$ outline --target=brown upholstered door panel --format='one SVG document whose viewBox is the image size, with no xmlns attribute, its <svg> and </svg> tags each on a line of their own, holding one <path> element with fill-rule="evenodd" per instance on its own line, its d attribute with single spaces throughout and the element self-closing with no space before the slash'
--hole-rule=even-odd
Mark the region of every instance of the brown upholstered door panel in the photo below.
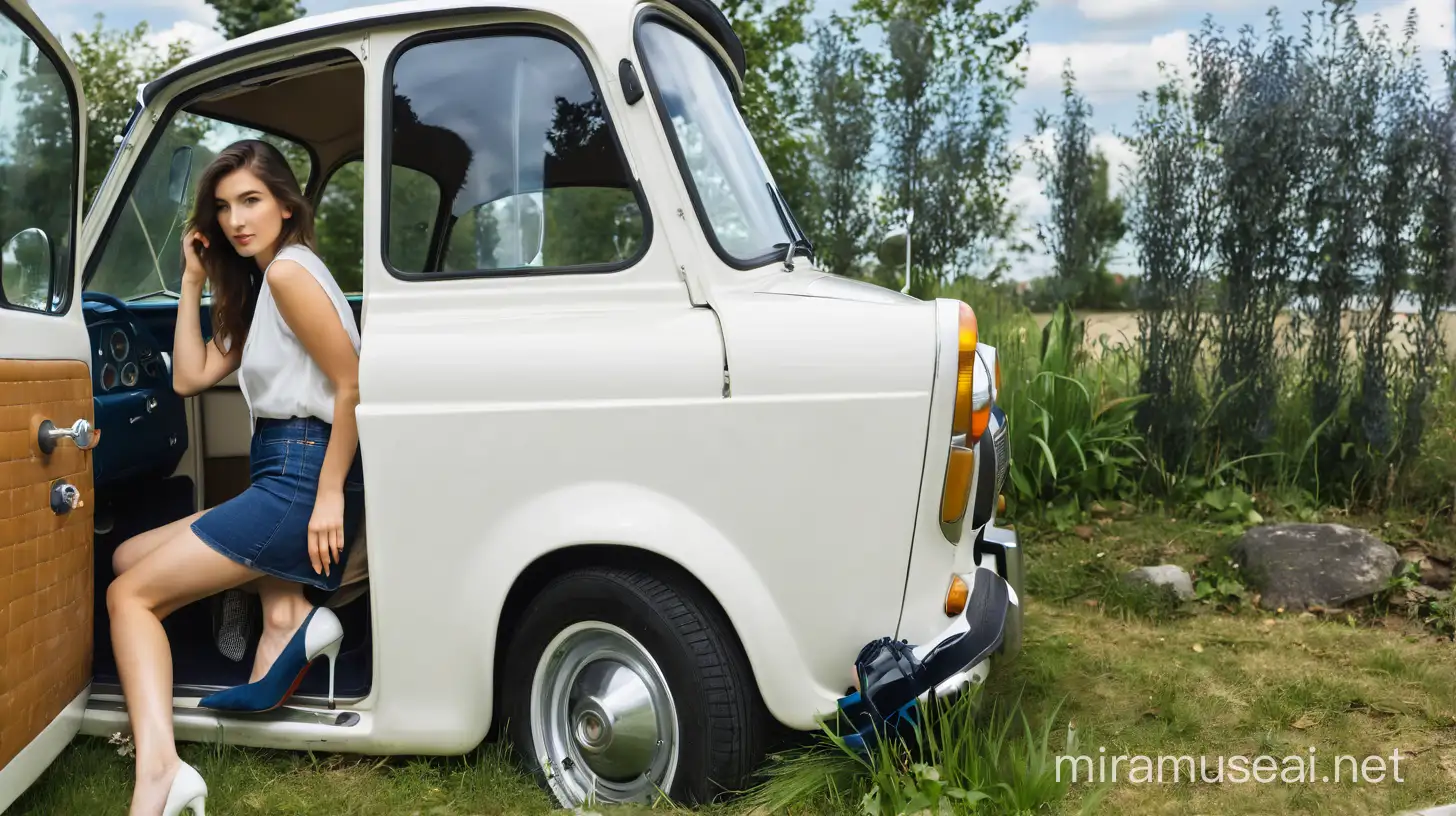
<svg viewBox="0 0 1456 816">
<path fill-rule="evenodd" d="M 90 453 L 63 439 L 49 456 L 42 455 L 36 442 L 40 424 L 46 419 L 66 428 L 80 418 L 94 423 L 88 366 L 84 362 L 0 360 L 0 768 L 36 737 L 91 682 L 94 500 Z M 53 513 L 50 502 L 51 485 L 61 478 L 78 487 L 84 505 L 62 516 Z"/>
</svg>

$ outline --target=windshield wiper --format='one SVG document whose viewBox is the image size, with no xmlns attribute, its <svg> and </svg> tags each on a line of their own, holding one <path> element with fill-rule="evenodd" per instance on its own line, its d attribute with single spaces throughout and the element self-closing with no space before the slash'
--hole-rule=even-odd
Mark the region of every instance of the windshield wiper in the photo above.
<svg viewBox="0 0 1456 816">
<path fill-rule="evenodd" d="M 813 245 L 794 228 L 798 225 L 792 225 L 785 205 L 771 183 L 766 182 L 765 186 L 774 204 L 777 215 L 789 241 L 774 244 L 775 248 L 785 247 L 785 255 L 783 260 L 785 271 L 791 272 L 794 268 L 792 259 L 796 251 L 802 250 L 813 260 Z"/>
</svg>

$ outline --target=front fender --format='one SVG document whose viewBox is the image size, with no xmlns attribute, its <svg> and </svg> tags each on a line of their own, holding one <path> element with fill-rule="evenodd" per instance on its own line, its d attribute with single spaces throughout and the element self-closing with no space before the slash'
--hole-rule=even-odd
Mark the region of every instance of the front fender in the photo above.
<svg viewBox="0 0 1456 816">
<path fill-rule="evenodd" d="M 486 637 L 479 668 L 482 680 L 495 677 L 494 655 L 505 601 L 513 585 L 533 563 L 555 552 L 582 545 L 612 545 L 639 549 L 670 560 L 696 577 L 723 609 L 746 654 L 765 705 L 773 716 L 790 727 L 815 728 L 817 716 L 832 711 L 840 690 L 816 687 L 791 626 L 768 587 L 740 550 L 715 527 L 689 507 L 671 497 L 640 486 L 620 483 L 586 483 L 567 486 L 539 496 L 518 508 L 484 532 L 473 563 L 463 573 L 475 584 L 469 592 Z M 487 707 L 494 698 L 493 683 L 483 682 Z"/>
</svg>

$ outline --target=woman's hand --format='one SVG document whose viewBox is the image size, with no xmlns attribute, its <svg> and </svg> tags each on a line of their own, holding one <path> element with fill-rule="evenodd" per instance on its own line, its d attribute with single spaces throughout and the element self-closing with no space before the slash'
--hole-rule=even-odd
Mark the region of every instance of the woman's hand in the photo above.
<svg viewBox="0 0 1456 816">
<path fill-rule="evenodd" d="M 315 572 L 330 575 L 330 563 L 340 563 L 340 555 L 344 546 L 343 514 L 344 508 L 343 490 L 325 490 L 318 493 L 309 525 L 309 554 Z"/>
<path fill-rule="evenodd" d="M 202 264 L 200 254 L 210 248 L 210 243 L 205 235 L 200 231 L 194 230 L 185 236 L 182 247 L 184 256 L 183 283 L 200 287 L 205 280 L 206 272 Z"/>
</svg>

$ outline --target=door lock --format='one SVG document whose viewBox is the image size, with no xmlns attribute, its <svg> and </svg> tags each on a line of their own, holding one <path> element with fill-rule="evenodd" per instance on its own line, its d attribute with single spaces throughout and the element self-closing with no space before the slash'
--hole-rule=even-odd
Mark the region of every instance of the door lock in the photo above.
<svg viewBox="0 0 1456 816">
<path fill-rule="evenodd" d="M 50 503 L 52 511 L 57 515 L 64 515 L 75 509 L 84 507 L 84 502 L 81 498 L 79 489 L 68 482 L 63 480 L 55 482 L 52 486 Z"/>
<path fill-rule="evenodd" d="M 42 453 L 48 455 L 53 452 L 61 439 L 71 439 L 80 450 L 90 450 L 99 443 L 100 429 L 94 429 L 86 419 L 79 419 L 69 428 L 59 428 L 48 418 L 41 423 L 37 440 L 38 445 Z"/>
</svg>

